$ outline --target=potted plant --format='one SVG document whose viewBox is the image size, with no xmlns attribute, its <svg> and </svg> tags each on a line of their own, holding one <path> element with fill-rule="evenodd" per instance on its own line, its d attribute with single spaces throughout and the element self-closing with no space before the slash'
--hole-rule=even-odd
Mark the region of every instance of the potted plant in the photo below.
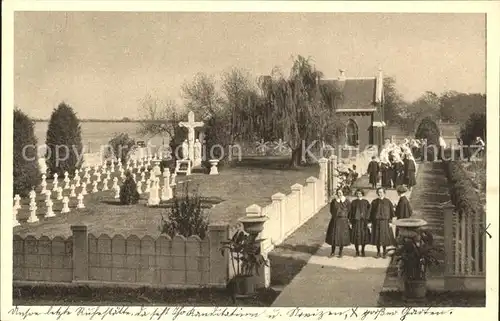
<svg viewBox="0 0 500 321">
<path fill-rule="evenodd" d="M 405 300 L 421 300 L 425 298 L 427 291 L 426 283 L 427 269 L 429 265 L 436 265 L 439 263 L 435 256 L 439 249 L 434 246 L 432 234 L 428 231 L 420 229 L 411 237 L 401 236 L 397 246 L 393 251 L 393 256 L 398 266 L 398 273 L 403 285 L 403 296 Z"/>
<path fill-rule="evenodd" d="M 229 253 L 234 274 L 228 285 L 231 290 L 234 299 L 237 295 L 250 295 L 255 293 L 255 280 L 254 275 L 259 275 L 259 269 L 263 266 L 268 266 L 268 262 L 261 253 L 261 248 L 260 244 L 264 239 L 256 239 L 256 234 L 249 234 L 241 230 L 237 230 L 230 240 L 221 242 L 221 247 L 220 249 L 223 256 L 227 250 Z"/>
</svg>

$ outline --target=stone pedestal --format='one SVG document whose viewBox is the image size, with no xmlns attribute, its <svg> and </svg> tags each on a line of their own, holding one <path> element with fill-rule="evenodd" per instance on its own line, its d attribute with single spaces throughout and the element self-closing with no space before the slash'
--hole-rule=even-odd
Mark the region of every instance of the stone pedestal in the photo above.
<svg viewBox="0 0 500 321">
<path fill-rule="evenodd" d="M 211 160 L 209 161 L 211 165 L 209 176 L 210 175 L 216 175 L 220 174 L 218 172 L 217 164 L 218 165 L 219 160 Z"/>
<path fill-rule="evenodd" d="M 403 238 L 419 238 L 418 230 L 428 224 L 425 220 L 413 218 L 406 218 L 393 221 L 395 226 L 396 226 L 396 230 L 398 234 L 398 241 Z"/>
<path fill-rule="evenodd" d="M 412 239 L 418 243 L 419 245 L 420 239 L 419 229 L 428 224 L 425 220 L 413 218 L 408 218 L 404 219 L 394 220 L 394 225 L 396 226 L 397 240 L 398 244 L 401 244 L 406 239 Z M 399 286 L 403 294 L 403 299 L 406 301 L 412 301 L 417 302 L 425 298 L 425 280 L 408 280 L 403 277 L 398 281 L 400 281 Z M 413 290 L 420 287 L 420 291 L 423 291 L 421 296 L 418 298 L 410 298 L 406 297 L 407 293 L 412 293 L 407 291 L 409 290 L 404 288 L 408 285 L 412 291 Z M 413 283 L 410 286 L 409 282 Z"/>
<path fill-rule="evenodd" d="M 258 239 L 259 234 L 263 231 L 264 227 L 264 223 L 269 219 L 269 217 L 262 215 L 262 210 L 260 206 L 254 204 L 246 208 L 246 215 L 237 220 L 242 224 L 245 231 L 253 237 L 253 239 Z M 256 286 L 259 287 L 266 287 L 266 288 L 270 286 L 270 271 L 269 260 L 268 262 L 268 266 L 264 266 L 260 267 L 258 276 L 256 276 Z M 262 243 L 260 244 L 256 244 L 256 246 L 261 246 L 261 251 L 263 256 L 267 261 L 267 253 L 262 252 Z"/>
</svg>

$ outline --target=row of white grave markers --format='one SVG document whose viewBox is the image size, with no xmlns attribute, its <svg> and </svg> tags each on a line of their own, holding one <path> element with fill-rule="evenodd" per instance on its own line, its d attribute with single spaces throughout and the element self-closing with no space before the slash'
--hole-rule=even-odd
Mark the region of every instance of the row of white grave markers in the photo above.
<svg viewBox="0 0 500 321">
<path fill-rule="evenodd" d="M 69 198 L 62 195 L 64 190 L 70 190 L 70 197 L 77 197 L 78 203 L 77 208 L 86 208 L 83 203 L 84 195 L 87 195 L 87 185 L 91 185 L 91 177 L 95 176 L 97 178 L 92 183 L 92 193 L 98 192 L 98 183 L 103 182 L 103 191 L 109 191 L 108 181 L 111 179 L 111 173 L 115 171 L 115 161 L 111 160 L 110 169 L 106 171 L 106 165 L 101 166 L 87 167 L 83 169 L 84 174 L 83 179 L 87 180 L 83 182 L 78 169 L 75 170 L 75 174 L 73 178 L 75 184 L 71 184 L 71 180 L 67 171 L 64 174 L 64 187 L 60 187 L 57 173 L 54 174 L 53 185 L 52 191 L 47 190 L 46 174 L 42 174 L 41 193 L 47 196 L 46 202 L 47 210 L 45 217 L 55 217 L 52 207 L 54 202 L 51 199 L 52 192 L 57 193 L 57 200 L 61 200 L 63 204 L 62 213 L 67 213 L 70 211 L 69 206 Z M 133 169 L 138 168 L 144 171 L 141 172 L 141 182 L 134 177 L 138 184 L 138 190 L 141 195 L 140 183 L 145 181 L 145 167 L 150 166 L 152 161 L 159 161 L 157 153 L 154 157 L 150 155 L 139 160 L 130 160 L 127 164 L 127 169 Z M 162 190 L 161 200 L 167 200 L 172 198 L 172 191 L 171 186 L 175 186 L 176 173 L 170 175 L 168 168 L 163 172 L 164 182 L 168 182 L 170 177 L 173 179 L 171 184 L 164 183 Z M 27 221 L 30 223 L 37 222 L 38 218 L 36 215 L 36 193 L 33 189 L 29 194 L 30 198 L 30 216 Z M 151 193 L 151 182 L 154 182 L 153 189 L 159 188 L 159 179 L 156 178 L 155 171 L 159 171 L 159 167 L 156 163 L 155 169 L 150 170 L 150 176 L 147 191 Z M 20 225 L 17 219 L 17 212 L 21 208 L 19 195 L 15 195 L 14 199 L 15 203 L 13 208 L 14 212 L 14 226 Z M 111 189 L 115 191 L 114 199 L 119 199 L 120 187 L 118 184 L 118 178 L 114 177 Z M 125 180 L 124 169 L 121 160 L 116 161 L 121 178 Z M 75 190 L 79 186 L 82 190 L 78 196 L 76 195 Z M 101 178 L 104 174 L 106 176 L 102 181 Z M 93 169 L 93 175 L 88 174 Z M 153 192 L 154 203 L 156 199 Z"/>
<path fill-rule="evenodd" d="M 52 192 L 57 193 L 57 200 L 62 200 L 63 206 L 61 213 L 68 213 L 70 210 L 68 205 L 70 197 L 77 197 L 78 203 L 77 208 L 86 208 L 83 203 L 84 195 L 87 195 L 87 184 L 90 183 L 90 177 L 87 175 L 87 182 L 80 183 L 78 169 L 75 173 L 75 184 L 69 185 L 70 181 L 67 172 L 65 172 L 65 180 L 66 185 L 65 188 L 58 186 L 57 174 L 54 174 L 54 186 L 52 191 L 46 189 L 47 184 L 45 174 L 42 175 L 42 182 L 41 184 L 42 188 L 41 195 L 45 194 L 47 198 L 45 202 L 47 207 L 47 212 L 45 217 L 54 217 L 55 215 L 52 208 L 53 204 L 51 198 Z M 36 193 L 33 189 L 29 194 L 30 200 L 30 216 L 27 221 L 29 223 L 33 223 L 39 221 L 38 217 L 36 215 L 37 208 L 36 203 Z M 15 203 L 14 207 L 14 226 L 19 225 L 17 218 L 17 211 L 21 208 L 20 201 L 21 199 L 19 195 L 15 195 L 14 199 Z M 112 189 L 115 189 L 115 199 L 119 199 L 120 189 L 118 185 L 118 178 L 114 176 Z M 108 185 L 109 171 L 107 176 L 103 182 L 103 190 L 109 190 Z M 93 182 L 93 186 L 92 193 L 98 192 L 97 186 L 99 182 L 97 180 Z M 63 190 L 67 187 L 71 190 L 69 197 L 63 196 Z M 82 189 L 78 197 L 75 192 L 76 187 L 81 187 Z M 88 174 L 88 170 L 86 170 L 86 174 Z M 99 169 L 95 168 L 96 172 Z"/>
<path fill-rule="evenodd" d="M 39 220 L 36 214 L 37 209 L 36 198 L 36 193 L 33 189 L 30 193 L 30 201 L 29 205 L 30 215 L 26 222 L 30 223 L 34 223 L 39 221 Z M 47 207 L 47 211 L 44 217 L 47 218 L 54 217 L 56 216 L 53 210 L 52 191 L 46 190 L 44 194 L 46 197 L 45 203 Z M 70 212 L 69 206 L 68 206 L 70 198 L 67 196 L 62 197 L 62 189 L 60 186 L 58 190 L 57 200 L 62 200 L 63 207 L 60 213 L 66 213 Z M 14 227 L 19 225 L 17 218 L 18 210 L 22 208 L 20 202 L 21 198 L 17 193 L 14 198 L 15 202 L 13 207 L 14 217 Z M 78 201 L 77 208 L 85 208 L 83 201 L 84 195 L 83 191 L 77 196 L 75 195 Z"/>
</svg>

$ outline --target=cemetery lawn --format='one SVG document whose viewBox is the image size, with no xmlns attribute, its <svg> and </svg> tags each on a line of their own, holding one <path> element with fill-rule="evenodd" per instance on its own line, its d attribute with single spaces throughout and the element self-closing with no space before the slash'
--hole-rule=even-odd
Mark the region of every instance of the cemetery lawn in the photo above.
<svg viewBox="0 0 500 321">
<path fill-rule="evenodd" d="M 284 165 L 289 158 L 271 157 L 256 157 L 241 162 L 232 168 L 221 168 L 218 175 L 209 175 L 201 173 L 197 173 L 187 177 L 183 175 L 177 175 L 177 189 L 181 189 L 188 179 L 190 188 L 197 187 L 201 196 L 219 198 L 223 201 L 206 210 L 210 223 L 221 224 L 233 224 L 245 214 L 245 208 L 255 203 L 264 206 L 271 203 L 271 195 L 280 192 L 286 194 L 290 194 L 290 186 L 296 183 L 305 184 L 305 180 L 311 176 L 318 177 L 319 165 L 314 165 L 297 169 L 285 169 Z M 92 187 L 88 186 L 89 194 L 84 198 L 85 209 L 76 209 L 77 202 L 76 198 L 70 198 L 70 213 L 61 214 L 62 202 L 54 199 L 57 193 L 53 193 L 54 210 L 56 217 L 41 220 L 36 223 L 23 223 L 19 226 L 14 228 L 14 233 L 22 236 L 33 235 L 38 237 L 43 235 L 51 237 L 60 236 L 67 237 L 71 235 L 70 225 L 88 225 L 88 231 L 97 236 L 104 233 L 110 235 L 121 234 L 126 236 L 134 234 L 140 237 L 147 235 L 154 237 L 159 236 L 159 230 L 162 214 L 165 218 L 169 210 L 165 208 L 150 208 L 146 206 L 148 193 L 142 194 L 139 204 L 133 205 L 120 205 L 118 199 L 114 199 L 114 191 L 103 191 L 95 193 L 90 193 Z M 22 207 L 17 216 L 20 220 L 29 218 L 29 198 L 24 198 L 21 203 Z M 37 190 L 37 214 L 46 214 L 45 197 L 39 194 L 40 186 Z M 51 182 L 47 180 L 48 184 L 47 189 L 53 188 Z M 64 190 L 64 196 L 69 195 L 69 190 Z M 65 185 L 61 180 L 59 186 Z M 99 191 L 103 188 L 100 182 Z M 76 189 L 77 195 L 81 189 Z"/>
</svg>

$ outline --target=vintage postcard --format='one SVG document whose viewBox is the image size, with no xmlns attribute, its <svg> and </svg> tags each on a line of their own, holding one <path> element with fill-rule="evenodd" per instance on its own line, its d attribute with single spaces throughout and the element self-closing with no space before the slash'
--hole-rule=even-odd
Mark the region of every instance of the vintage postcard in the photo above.
<svg viewBox="0 0 500 321">
<path fill-rule="evenodd" d="M 191 318 L 345 320 L 494 319 L 498 308 L 498 207 L 499 67 L 500 1 L 303 2 L 297 1 L 3 1 L 2 6 L 2 112 L 1 320 L 186 320 Z"/>
</svg>

